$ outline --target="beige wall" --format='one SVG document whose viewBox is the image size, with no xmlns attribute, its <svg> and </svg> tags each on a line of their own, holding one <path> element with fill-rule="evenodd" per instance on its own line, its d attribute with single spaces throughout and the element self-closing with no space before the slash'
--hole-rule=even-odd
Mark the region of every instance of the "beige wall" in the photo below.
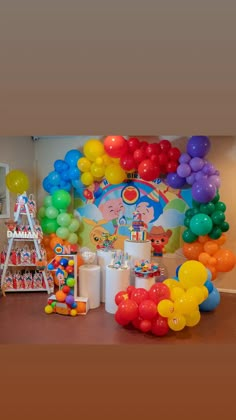
<svg viewBox="0 0 236 420">
<path fill-rule="evenodd" d="M 82 150 L 82 147 L 88 138 L 95 137 L 99 138 L 99 136 L 79 136 L 77 137 L 68 138 L 41 139 L 33 143 L 29 137 L 9 138 L 0 138 L 1 152 L 1 162 L 9 164 L 11 169 L 19 168 L 29 175 L 31 182 L 31 187 L 37 196 L 38 206 L 42 204 L 43 199 L 46 194 L 42 187 L 42 180 L 49 172 L 53 170 L 53 165 L 56 159 L 64 159 L 66 152 L 74 148 Z M 207 158 L 220 170 L 222 183 L 220 191 L 221 198 L 227 205 L 226 217 L 230 225 L 230 230 L 227 234 L 228 239 L 224 247 L 230 249 L 236 253 L 236 191 L 235 187 L 236 181 L 236 176 L 234 176 L 234 170 L 236 162 L 236 137 L 217 137 L 211 136 L 212 148 Z M 236 289 L 236 281 L 235 270 L 228 273 L 221 274 L 215 283 L 219 287 L 229 289 Z M 183 261 L 182 258 L 165 258 L 165 263 L 168 267 L 170 275 L 174 274 L 176 266 Z M 187 140 L 183 138 L 172 142 L 183 151 Z M 0 242 L 4 242 L 3 231 L 3 221 L 1 221 L 1 235 Z M 149 137 L 149 141 L 154 141 L 157 137 Z M 34 186 L 34 171 L 36 175 L 36 181 Z M 147 139 L 145 136 L 141 139 Z"/>
<path fill-rule="evenodd" d="M 29 179 L 30 183 L 29 192 L 35 193 L 34 160 L 34 144 L 30 137 L 20 137 L 0 137 L 0 151 L 1 149 L 0 162 L 5 163 L 9 165 L 9 171 L 13 170 L 18 169 L 26 173 Z M 0 249 L 6 242 L 6 228 L 4 223 L 5 219 L 0 219 Z M 10 193 L 10 217 L 14 216 L 12 213 L 16 195 L 11 193 Z"/>
</svg>

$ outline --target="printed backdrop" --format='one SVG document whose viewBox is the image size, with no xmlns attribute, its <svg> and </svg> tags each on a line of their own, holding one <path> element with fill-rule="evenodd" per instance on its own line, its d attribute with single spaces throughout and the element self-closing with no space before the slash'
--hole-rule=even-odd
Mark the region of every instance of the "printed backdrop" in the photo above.
<svg viewBox="0 0 236 420">
<path fill-rule="evenodd" d="M 160 234 L 168 232 L 168 242 L 165 247 L 167 253 L 175 253 L 182 245 L 182 241 L 181 237 L 184 226 L 183 224 L 185 211 L 191 206 L 192 202 L 191 189 L 174 190 L 166 185 L 160 178 L 152 182 L 146 182 L 139 178 L 137 174 L 130 174 L 126 182 L 116 185 L 110 185 L 105 179 L 100 183 L 96 183 L 84 190 L 83 194 L 74 196 L 74 204 L 75 214 L 81 218 L 80 236 L 80 245 L 95 251 L 98 239 L 104 231 L 111 234 L 116 234 L 118 238 L 115 244 L 115 249 L 123 249 L 124 240 L 129 238 L 130 233 L 129 229 L 132 223 L 133 217 L 133 211 L 138 210 L 142 215 L 142 219 L 147 225 L 147 229 L 149 233 L 156 232 Z"/>
</svg>

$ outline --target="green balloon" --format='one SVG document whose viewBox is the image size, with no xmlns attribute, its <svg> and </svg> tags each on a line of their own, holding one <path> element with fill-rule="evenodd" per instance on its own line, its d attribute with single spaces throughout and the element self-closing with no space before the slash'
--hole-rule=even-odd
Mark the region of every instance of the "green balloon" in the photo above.
<svg viewBox="0 0 236 420">
<path fill-rule="evenodd" d="M 220 238 L 222 234 L 222 230 L 217 226 L 213 227 L 213 228 L 209 234 L 209 237 L 212 239 L 218 239 Z"/>
<path fill-rule="evenodd" d="M 68 278 L 66 281 L 66 285 L 70 287 L 73 287 L 75 284 L 75 279 L 73 278 Z"/>
<path fill-rule="evenodd" d="M 56 232 L 57 236 L 62 239 L 64 239 L 64 240 L 68 238 L 70 233 L 67 227 L 58 227 L 57 231 Z"/>
<path fill-rule="evenodd" d="M 215 205 L 215 210 L 219 211 L 224 212 L 226 211 L 226 207 L 225 203 L 219 201 L 219 203 L 218 201 Z"/>
<path fill-rule="evenodd" d="M 194 209 L 190 208 L 191 209 L 188 209 L 185 213 L 186 218 L 190 218 L 194 216 Z"/>
<path fill-rule="evenodd" d="M 201 204 L 200 208 L 200 212 L 205 214 L 209 215 L 213 213 L 215 209 L 215 205 L 213 203 L 209 202 L 210 203 L 202 204 Z"/>
<path fill-rule="evenodd" d="M 80 224 L 78 220 L 75 218 L 74 217 L 71 221 L 71 222 L 68 228 L 70 232 L 74 233 L 75 232 L 79 229 Z"/>
<path fill-rule="evenodd" d="M 188 243 L 192 243 L 193 242 L 197 239 L 197 235 L 196 235 L 189 229 L 187 229 L 183 232 L 182 237 L 184 241 L 184 242 Z"/>
<path fill-rule="evenodd" d="M 71 197 L 69 193 L 67 191 L 63 190 L 58 190 L 54 192 L 52 196 L 52 205 L 58 209 L 67 209 L 71 202 Z"/>
<path fill-rule="evenodd" d="M 228 231 L 230 227 L 228 222 L 225 221 L 219 226 L 222 232 L 227 232 Z"/>
<path fill-rule="evenodd" d="M 44 200 L 44 206 L 47 207 L 52 206 L 52 197 L 53 196 L 49 195 L 45 197 Z"/>
<path fill-rule="evenodd" d="M 193 199 L 192 200 L 192 206 L 195 208 L 199 209 L 200 205 L 201 204 Z"/>
<path fill-rule="evenodd" d="M 65 213 L 60 213 L 57 218 L 57 222 L 60 226 L 64 227 L 68 227 L 71 222 L 71 218 L 69 214 L 64 212 Z"/>
<path fill-rule="evenodd" d="M 207 235 L 212 229 L 213 224 L 211 219 L 208 215 L 201 213 L 200 213 L 196 215 L 191 219 L 190 226 L 191 231 L 196 235 L 200 236 L 203 235 Z"/>
<path fill-rule="evenodd" d="M 219 193 L 218 191 L 214 198 L 211 202 L 214 204 L 215 204 L 219 201 L 220 197 Z"/>
<path fill-rule="evenodd" d="M 184 226 L 189 227 L 190 225 L 191 218 L 187 217 L 185 217 L 184 222 Z"/>
<path fill-rule="evenodd" d="M 48 208 L 47 206 L 45 213 L 46 213 L 46 217 L 50 219 L 56 219 L 58 215 L 58 211 L 55 207 L 51 206 L 49 206 Z"/>
<path fill-rule="evenodd" d="M 43 232 L 43 233 L 48 234 L 55 233 L 58 227 L 57 221 L 54 219 L 50 219 L 46 217 L 44 217 L 41 221 L 41 225 Z"/>
<path fill-rule="evenodd" d="M 211 215 L 212 220 L 215 225 L 219 225 L 224 222 L 225 218 L 225 214 L 221 211 L 214 211 Z"/>
<path fill-rule="evenodd" d="M 46 214 L 45 215 L 46 208 L 43 206 L 39 208 L 38 213 L 37 215 L 39 219 L 40 219 L 44 218 Z"/>
<path fill-rule="evenodd" d="M 70 234 L 67 240 L 68 240 L 69 243 L 72 244 L 72 245 L 77 243 L 78 241 L 78 235 L 75 233 L 70 233 Z"/>
</svg>

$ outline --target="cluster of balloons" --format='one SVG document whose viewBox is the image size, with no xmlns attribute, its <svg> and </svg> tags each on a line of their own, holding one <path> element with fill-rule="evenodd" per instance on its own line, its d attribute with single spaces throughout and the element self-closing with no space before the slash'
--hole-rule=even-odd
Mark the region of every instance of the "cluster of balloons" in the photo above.
<svg viewBox="0 0 236 420">
<path fill-rule="evenodd" d="M 203 204 L 197 202 L 193 200 L 193 208 L 188 209 L 185 213 L 184 225 L 187 227 L 183 234 L 184 241 L 190 243 L 196 241 L 199 236 L 209 235 L 210 239 L 219 239 L 223 233 L 229 231 L 229 225 L 225 218 L 226 206 L 224 202 L 220 201 L 220 196 L 218 191 L 216 195 L 212 200 L 207 203 Z"/>
<path fill-rule="evenodd" d="M 131 137 L 127 140 L 121 136 L 107 136 L 104 141 L 104 147 L 107 154 L 113 158 L 119 159 L 119 164 L 124 173 L 137 171 L 140 177 L 141 178 L 147 181 L 153 181 L 161 175 L 164 176 L 168 173 L 176 170 L 178 166 L 178 160 L 181 154 L 180 150 L 176 147 L 172 147 L 171 143 L 167 140 L 161 140 L 161 142 L 149 144 L 145 141 L 141 141 L 135 137 Z"/>
<path fill-rule="evenodd" d="M 66 153 L 64 160 L 56 160 L 54 163 L 54 170 L 49 173 L 44 179 L 42 184 L 45 191 L 51 194 L 58 190 L 64 190 L 70 192 L 73 186 L 76 189 L 82 186 L 79 181 L 80 177 L 80 172 L 77 166 L 78 159 L 83 155 L 79 150 L 73 149 Z"/>
<path fill-rule="evenodd" d="M 6 176 L 6 185 L 9 191 L 16 194 L 21 194 L 28 191 L 29 186 L 29 180 L 27 175 L 23 172 L 19 170 L 11 170 Z"/>
<path fill-rule="evenodd" d="M 38 213 L 38 217 L 40 221 L 43 233 L 47 235 L 55 233 L 57 237 L 67 241 L 71 244 L 76 244 L 78 241 L 78 236 L 76 233 L 80 226 L 80 221 L 71 214 L 67 212 L 67 210 L 71 202 L 71 196 L 67 191 L 63 190 L 57 190 L 51 195 L 49 195 L 44 198 L 44 206 L 40 207 Z"/>
<path fill-rule="evenodd" d="M 133 286 L 129 286 L 126 291 L 119 292 L 115 297 L 115 301 L 118 307 L 115 315 L 115 319 L 118 324 L 125 326 L 131 324 L 137 329 L 145 333 L 149 332 L 157 336 L 165 336 L 170 330 L 175 331 L 180 331 L 187 327 L 193 327 L 199 323 L 201 316 L 200 311 L 208 311 L 213 310 L 220 304 L 220 297 L 219 293 L 212 283 L 211 278 L 211 274 L 200 261 L 190 260 L 178 267 L 176 271 L 176 277 L 167 279 L 162 283 L 157 283 L 152 286 L 149 291 L 142 288 L 136 288 Z"/>
<path fill-rule="evenodd" d="M 219 171 L 209 162 L 205 158 L 210 149 L 210 141 L 208 137 L 204 136 L 193 136 L 188 140 L 187 147 L 187 152 L 183 153 L 179 158 L 179 164 L 176 170 L 171 173 L 167 176 L 167 184 L 174 188 L 181 188 L 186 184 L 190 185 L 192 189 L 192 196 L 195 201 L 202 203 L 207 203 L 215 197 L 220 185 Z"/>
<path fill-rule="evenodd" d="M 190 243 L 186 242 L 183 246 L 183 253 L 186 258 L 192 260 L 197 260 L 201 262 L 210 271 L 212 276 L 212 280 L 216 279 L 218 272 L 227 272 L 232 270 L 235 266 L 236 262 L 236 258 L 233 252 L 228 249 L 222 249 L 221 246 L 226 242 L 226 238 L 225 234 L 222 234 L 219 239 L 212 239 L 207 235 L 203 236 L 199 236 L 197 240 Z"/>
</svg>

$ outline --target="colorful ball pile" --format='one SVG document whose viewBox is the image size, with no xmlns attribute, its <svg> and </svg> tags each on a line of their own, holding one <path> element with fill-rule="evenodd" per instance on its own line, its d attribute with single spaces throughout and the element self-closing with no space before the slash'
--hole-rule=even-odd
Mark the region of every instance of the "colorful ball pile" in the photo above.
<svg viewBox="0 0 236 420">
<path fill-rule="evenodd" d="M 133 286 L 129 286 L 126 291 L 119 292 L 115 297 L 115 301 L 118 307 L 115 317 L 116 322 L 123 326 L 131 325 L 142 332 L 147 333 L 151 333 L 157 336 L 165 336 L 170 330 L 175 331 L 180 331 L 187 327 L 194 327 L 200 322 L 201 316 L 201 311 L 210 311 L 215 309 L 220 303 L 220 296 L 218 291 L 213 285 L 211 281 L 211 274 L 202 263 L 193 260 L 183 263 L 177 270 L 176 277 L 167 279 L 162 283 L 157 283 L 152 286 L 149 291 L 142 288 L 136 288 Z"/>
</svg>

